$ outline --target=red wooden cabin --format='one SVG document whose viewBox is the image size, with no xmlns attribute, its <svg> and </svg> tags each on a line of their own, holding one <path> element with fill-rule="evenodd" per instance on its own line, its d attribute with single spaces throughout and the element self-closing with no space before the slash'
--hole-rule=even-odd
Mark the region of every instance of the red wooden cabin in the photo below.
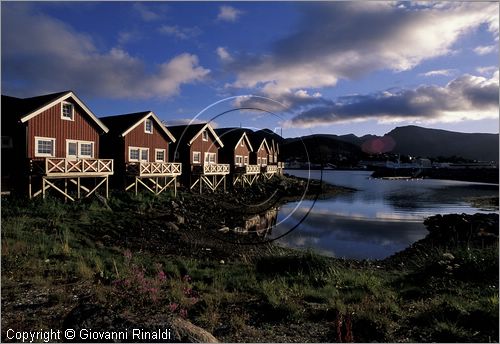
<svg viewBox="0 0 500 344">
<path fill-rule="evenodd" d="M 140 186 L 156 194 L 163 192 L 168 187 L 172 185 L 176 194 L 176 179 L 181 173 L 181 164 L 169 162 L 169 144 L 176 142 L 175 138 L 152 111 L 141 112 L 104 117 L 100 120 L 110 129 L 101 142 L 101 148 L 103 156 L 113 158 L 115 162 L 115 181 L 118 187 L 128 190 L 134 188 L 136 194 Z"/>
<path fill-rule="evenodd" d="M 229 173 L 229 164 L 219 164 L 219 149 L 225 146 L 209 123 L 175 126 L 168 126 L 168 128 L 177 139 L 176 145 L 171 145 L 170 152 L 176 162 L 181 162 L 183 166 L 183 178 L 184 184 L 192 190 L 197 187 L 201 193 L 204 186 L 213 192 L 222 184 L 226 190 L 226 177 Z"/>
<path fill-rule="evenodd" d="M 246 129 L 236 128 L 223 128 L 219 129 L 216 129 L 216 133 L 218 134 L 224 145 L 220 152 L 220 161 L 231 165 L 231 172 L 233 179 L 233 186 L 240 184 L 243 186 L 247 185 L 252 185 L 260 173 L 260 166 L 254 164 L 250 164 L 250 157 L 253 151 L 253 148 L 248 135 L 251 131 Z"/>
<path fill-rule="evenodd" d="M 23 99 L 2 95 L 2 178 L 6 177 L 12 189 L 28 194 L 30 198 L 40 195 L 45 196 L 47 190 L 51 189 L 63 194 L 65 198 L 73 200 L 82 196 L 89 196 L 102 185 L 106 187 L 106 196 L 108 192 L 108 177 L 113 174 L 113 159 L 99 159 L 99 148 L 100 136 L 109 130 L 71 90 L 63 92 Z M 70 190 L 76 185 L 76 195 Z"/>
</svg>

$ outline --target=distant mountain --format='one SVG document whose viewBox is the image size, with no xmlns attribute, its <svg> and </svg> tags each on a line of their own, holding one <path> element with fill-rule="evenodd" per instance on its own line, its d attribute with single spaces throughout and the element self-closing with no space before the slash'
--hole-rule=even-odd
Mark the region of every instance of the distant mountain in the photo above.
<svg viewBox="0 0 500 344">
<path fill-rule="evenodd" d="M 284 159 L 301 156 L 304 152 L 306 146 L 312 162 L 330 162 L 335 163 L 346 159 L 350 161 L 358 158 L 363 159 L 367 153 L 375 153 L 384 152 L 432 158 L 443 157 L 460 157 L 473 160 L 492 161 L 499 161 L 499 134 L 473 133 L 462 133 L 436 129 L 432 129 L 415 126 L 403 126 L 394 129 L 383 136 L 367 135 L 360 137 L 353 134 L 337 136 L 338 135 L 322 134 L 312 135 L 299 138 L 291 138 L 283 141 L 281 154 Z"/>
<path fill-rule="evenodd" d="M 436 157 L 441 156 L 445 157 L 458 156 L 468 159 L 491 161 L 498 161 L 499 157 L 499 134 L 471 133 L 462 133 L 436 129 L 432 129 L 415 126 L 404 126 L 395 128 L 384 136 L 392 138 L 395 144 L 393 152 L 415 156 L 430 157 Z"/>
<path fill-rule="evenodd" d="M 358 145 L 340 140 L 336 135 L 319 134 L 295 138 L 290 138 L 286 139 L 281 143 L 280 156 L 280 160 L 294 160 L 309 161 L 313 163 L 321 163 L 325 164 L 330 163 L 339 166 L 355 166 L 359 160 L 363 159 L 365 155 Z"/>
</svg>

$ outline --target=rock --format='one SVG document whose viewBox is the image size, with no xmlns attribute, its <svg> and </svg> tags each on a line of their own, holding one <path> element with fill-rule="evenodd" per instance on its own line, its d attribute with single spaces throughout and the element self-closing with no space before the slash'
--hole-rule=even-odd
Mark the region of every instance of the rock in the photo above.
<svg viewBox="0 0 500 344">
<path fill-rule="evenodd" d="M 165 228 L 168 230 L 174 231 L 178 231 L 179 229 L 179 227 L 175 224 L 171 222 L 167 222 L 165 225 Z"/>
<path fill-rule="evenodd" d="M 185 218 L 181 215 L 177 214 L 173 214 L 174 219 L 175 217 L 175 222 L 178 224 L 184 224 L 185 222 Z"/>
<path fill-rule="evenodd" d="M 180 337 L 181 341 L 184 342 L 210 343 L 218 343 L 218 341 L 212 334 L 188 321 L 181 318 L 177 318 L 173 320 L 173 326 Z"/>
<path fill-rule="evenodd" d="M 226 233 L 230 231 L 230 228 L 226 226 L 223 227 L 217 230 L 220 232 L 225 233 Z"/>
</svg>

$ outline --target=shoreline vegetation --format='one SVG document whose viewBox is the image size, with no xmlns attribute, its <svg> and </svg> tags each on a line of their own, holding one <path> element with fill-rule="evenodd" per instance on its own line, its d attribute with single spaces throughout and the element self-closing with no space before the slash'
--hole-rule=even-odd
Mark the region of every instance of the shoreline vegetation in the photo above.
<svg viewBox="0 0 500 344">
<path fill-rule="evenodd" d="M 498 214 L 452 215 L 434 216 L 427 219 L 428 236 L 403 251 L 383 260 L 355 260 L 325 257 L 312 252 L 283 248 L 254 235 L 236 233 L 256 214 L 274 209 L 288 201 L 331 197 L 354 190 L 312 181 L 306 194 L 307 180 L 285 176 L 260 183 L 241 191 L 200 195 L 180 191 L 178 196 L 116 193 L 108 200 L 96 198 L 68 204 L 52 199 L 40 200 L 2 199 L 2 341 L 7 343 L 6 330 L 10 328 L 17 331 L 90 328 L 94 331 L 117 331 L 140 327 L 151 331 L 168 328 L 172 330 L 172 341 L 275 342 L 490 342 L 499 340 L 498 318 Z M 498 205 L 498 199 L 479 201 L 486 206 Z"/>
</svg>

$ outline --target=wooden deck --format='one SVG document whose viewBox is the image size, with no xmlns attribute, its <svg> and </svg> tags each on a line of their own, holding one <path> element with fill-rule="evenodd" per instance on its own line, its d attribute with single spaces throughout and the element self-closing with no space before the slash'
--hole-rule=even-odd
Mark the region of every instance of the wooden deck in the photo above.
<svg viewBox="0 0 500 344">
<path fill-rule="evenodd" d="M 135 194 L 137 195 L 139 187 L 142 187 L 156 195 L 158 195 L 171 186 L 173 186 L 175 196 L 177 193 L 177 177 L 181 175 L 182 171 L 182 163 L 158 162 L 141 162 L 139 163 L 130 163 L 126 164 L 126 169 L 127 175 L 133 177 L 133 182 L 126 186 L 125 190 L 127 191 L 133 188 L 135 190 Z"/>
<path fill-rule="evenodd" d="M 193 174 L 212 175 L 226 175 L 230 173 L 230 165 L 228 164 L 206 164 L 202 165 L 194 165 L 192 166 L 192 170 Z"/>
<path fill-rule="evenodd" d="M 182 169 L 182 163 L 156 162 L 141 162 L 139 163 L 128 163 L 126 167 L 127 171 L 127 174 L 136 176 L 141 177 L 154 177 L 173 176 L 177 176 L 181 175 Z"/>
<path fill-rule="evenodd" d="M 31 170 L 33 174 L 41 174 L 47 176 L 53 177 L 70 178 L 79 176 L 84 177 L 113 175 L 113 159 L 78 159 L 76 160 L 64 158 L 46 158 L 44 159 L 31 161 Z"/>
<path fill-rule="evenodd" d="M 64 197 L 64 199 L 73 201 L 82 197 L 88 197 L 96 192 L 100 187 L 104 188 L 106 198 L 108 197 L 109 189 L 109 176 L 113 174 L 113 159 L 79 159 L 55 158 L 42 158 L 44 159 L 30 160 L 29 191 L 29 197 L 32 198 L 41 195 L 45 198 L 48 190 L 52 189 Z M 76 186 L 74 190 L 69 189 L 75 187 Z"/>
<path fill-rule="evenodd" d="M 261 169 L 259 165 L 246 165 L 244 166 L 239 166 L 235 167 L 235 172 L 233 178 L 233 186 L 239 186 L 243 187 L 247 185 L 250 186 L 257 180 L 259 175 L 260 175 Z"/>
<path fill-rule="evenodd" d="M 222 184 L 224 192 L 226 191 L 226 177 L 230 172 L 230 164 L 205 164 L 203 165 L 192 166 L 192 174 L 194 178 L 191 183 L 190 190 L 194 190 L 197 186 L 199 189 L 199 193 L 202 194 L 204 185 L 209 191 L 215 192 Z"/>
<path fill-rule="evenodd" d="M 243 166 L 236 166 L 235 169 L 235 173 L 238 174 L 248 174 L 246 175 L 255 174 L 259 174 L 260 172 L 260 166 L 258 165 L 247 165 Z"/>
</svg>

